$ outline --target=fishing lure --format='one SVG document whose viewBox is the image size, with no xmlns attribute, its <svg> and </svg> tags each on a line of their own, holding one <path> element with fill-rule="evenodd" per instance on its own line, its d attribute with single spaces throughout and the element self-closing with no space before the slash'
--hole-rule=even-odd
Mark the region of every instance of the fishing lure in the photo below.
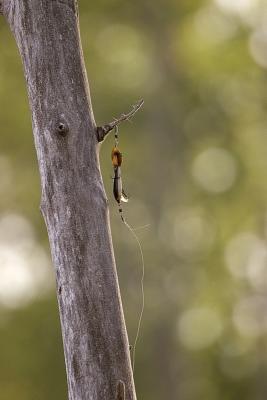
<svg viewBox="0 0 267 400">
<path fill-rule="evenodd" d="M 125 222 L 122 212 L 123 212 L 121 204 L 121 202 L 128 202 L 128 197 L 125 192 L 123 188 L 122 181 L 121 173 L 122 155 L 118 147 L 118 129 L 116 126 L 115 133 L 115 145 L 112 150 L 111 155 L 112 162 L 114 170 L 113 187 L 113 195 L 119 206 L 119 210 L 122 220 Z"/>
<path fill-rule="evenodd" d="M 115 126 L 115 144 L 112 150 L 111 154 L 112 164 L 114 169 L 113 188 L 113 194 L 115 199 L 119 206 L 119 212 L 122 220 L 134 237 L 138 245 L 140 251 L 142 266 L 141 286 L 142 302 L 141 309 L 138 321 L 137 331 L 132 349 L 132 367 L 134 373 L 135 361 L 135 357 L 136 347 L 140 332 L 141 325 L 145 304 L 144 280 L 145 276 L 145 268 L 143 252 L 141 244 L 139 239 L 135 232 L 135 229 L 132 228 L 125 219 L 123 215 L 123 211 L 122 207 L 121 202 L 128 202 L 128 197 L 125 193 L 123 189 L 121 173 L 121 167 L 123 159 L 122 154 L 118 147 L 118 128 L 119 127 Z"/>
</svg>

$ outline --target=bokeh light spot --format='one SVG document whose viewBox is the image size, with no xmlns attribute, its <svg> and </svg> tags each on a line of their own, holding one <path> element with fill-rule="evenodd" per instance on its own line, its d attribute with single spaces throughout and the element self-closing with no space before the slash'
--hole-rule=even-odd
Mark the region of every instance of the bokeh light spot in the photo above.
<svg viewBox="0 0 267 400">
<path fill-rule="evenodd" d="M 221 148 L 212 147 L 205 150 L 197 156 L 193 162 L 192 169 L 192 174 L 197 184 L 202 188 L 212 193 L 221 193 L 226 191 L 230 189 L 233 185 L 236 179 L 237 175 L 237 164 L 235 159 L 230 152 L 226 150 Z"/>
<path fill-rule="evenodd" d="M 31 225 L 24 217 L 14 214 L 9 214 L 0 218 L 0 304 L 5 307 L 12 308 L 22 307 L 37 296 L 45 294 L 51 287 L 53 283 L 49 260 L 44 250 L 37 242 Z"/>
<path fill-rule="evenodd" d="M 247 13 L 250 11 L 259 4 L 258 0 L 215 0 L 215 3 L 224 11 L 237 14 L 242 14 Z"/>
<path fill-rule="evenodd" d="M 184 208 L 179 211 L 175 218 L 173 227 L 174 231 L 174 245 L 178 253 L 185 256 L 193 252 L 202 252 L 208 250 L 211 246 L 214 241 L 215 234 L 215 230 L 213 224 L 209 220 L 202 210 L 198 208 Z"/>
<path fill-rule="evenodd" d="M 259 29 L 254 31 L 251 35 L 249 41 L 249 47 L 250 53 L 255 62 L 262 67 L 267 68 L 267 30 L 266 28 L 264 29 Z"/>
<path fill-rule="evenodd" d="M 230 241 L 226 247 L 225 252 L 225 257 L 226 265 L 229 270 L 234 277 L 241 278 L 250 277 L 255 281 L 262 270 L 263 272 L 266 261 L 266 250 L 264 241 L 260 239 L 257 235 L 251 232 L 243 232 L 234 237 Z M 255 267 L 255 271 L 253 271 Z"/>
<path fill-rule="evenodd" d="M 230 38 L 234 35 L 237 30 L 237 25 L 234 21 L 223 14 L 215 7 L 208 6 L 202 8 L 196 13 L 194 21 L 194 26 L 199 39 L 203 40 L 208 43 L 214 44 L 215 45 L 226 40 Z"/>
<path fill-rule="evenodd" d="M 100 55 L 104 60 L 108 59 L 109 71 L 108 79 L 109 77 L 111 83 L 120 87 L 129 89 L 142 86 L 146 81 L 149 76 L 149 82 L 153 84 L 153 79 L 151 80 L 153 69 L 151 65 L 151 59 L 148 55 L 150 49 L 146 46 L 144 38 L 135 30 L 129 26 L 121 24 L 114 24 L 106 27 L 99 35 L 96 42 L 96 48 Z"/>
<path fill-rule="evenodd" d="M 217 312 L 211 308 L 205 307 L 200 308 L 195 308 L 185 311 L 180 318 L 178 322 L 178 332 L 180 340 L 185 347 L 192 350 L 199 350 L 207 347 L 211 345 L 218 339 L 221 334 L 223 328 L 221 319 Z"/>
<path fill-rule="evenodd" d="M 267 306 L 267 299 L 263 296 L 256 295 L 245 298 L 238 302 L 234 309 L 233 316 L 233 322 L 239 333 L 245 336 L 249 336 L 256 337 L 262 334 L 266 334 L 267 330 L 267 316 L 266 312 Z"/>
</svg>

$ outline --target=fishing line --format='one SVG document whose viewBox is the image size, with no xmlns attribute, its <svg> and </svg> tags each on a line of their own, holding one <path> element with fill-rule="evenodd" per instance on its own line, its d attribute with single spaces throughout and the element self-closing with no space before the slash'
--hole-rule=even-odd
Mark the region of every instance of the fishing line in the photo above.
<svg viewBox="0 0 267 400">
<path fill-rule="evenodd" d="M 125 219 L 123 215 L 123 211 L 122 207 L 121 202 L 128 202 L 128 197 L 123 189 L 122 182 L 121 174 L 122 154 L 118 147 L 118 128 L 116 125 L 115 130 L 115 141 L 114 146 L 111 153 L 111 157 L 114 170 L 113 187 L 113 191 L 114 197 L 118 204 L 119 211 L 122 221 L 134 237 L 138 245 L 140 251 L 142 268 L 141 283 L 141 294 L 142 298 L 141 303 L 141 308 L 138 320 L 138 324 L 133 346 L 132 359 L 132 369 L 134 374 L 136 348 L 138 340 L 140 333 L 141 326 L 145 305 L 145 293 L 144 286 L 145 272 L 145 268 L 144 257 L 141 242 L 135 231 L 144 228 L 150 225 L 145 225 L 135 228 L 132 227 Z"/>
<path fill-rule="evenodd" d="M 149 225 L 151 224 L 145 224 L 147 225 L 143 225 L 135 228 L 132 228 L 133 231 L 136 231 L 144 229 L 151 226 Z"/>
<path fill-rule="evenodd" d="M 150 225 L 146 225 L 144 226 L 139 228 L 135 228 L 135 229 L 130 226 L 122 215 L 121 214 L 121 218 L 123 222 L 132 234 L 134 237 L 138 245 L 140 251 L 142 268 L 142 272 L 140 284 L 141 284 L 141 294 L 142 298 L 141 305 L 141 310 L 139 316 L 136 334 L 133 346 L 132 357 L 132 369 L 134 374 L 136 348 L 138 340 L 139 339 L 142 320 L 145 307 L 145 293 L 144 286 L 145 272 L 145 268 L 144 257 L 141 243 L 138 236 L 136 235 L 135 230 L 149 226 Z"/>
</svg>

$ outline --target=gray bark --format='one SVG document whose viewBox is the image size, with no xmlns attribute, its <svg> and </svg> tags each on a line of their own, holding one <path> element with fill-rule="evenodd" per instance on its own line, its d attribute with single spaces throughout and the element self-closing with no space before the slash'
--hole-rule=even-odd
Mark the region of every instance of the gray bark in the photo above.
<svg viewBox="0 0 267 400">
<path fill-rule="evenodd" d="M 107 200 L 104 190 L 99 165 L 99 147 L 97 131 L 92 110 L 88 85 L 82 54 L 78 24 L 77 7 L 75 0 L 1 0 L 0 9 L 6 18 L 15 37 L 23 63 L 32 115 L 33 131 L 41 178 L 41 209 L 46 223 L 56 275 L 57 292 L 64 348 L 69 396 L 69 400 L 93 400 L 136 399 L 131 367 L 129 349 L 119 290 L 110 231 Z"/>
</svg>

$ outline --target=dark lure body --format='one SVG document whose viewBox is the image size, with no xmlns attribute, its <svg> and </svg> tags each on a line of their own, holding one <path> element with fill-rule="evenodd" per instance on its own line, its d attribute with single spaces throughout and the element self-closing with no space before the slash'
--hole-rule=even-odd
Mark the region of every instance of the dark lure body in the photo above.
<svg viewBox="0 0 267 400">
<path fill-rule="evenodd" d="M 113 192 L 115 200 L 117 201 L 120 206 L 121 201 L 126 202 L 128 202 L 128 198 L 123 189 L 122 184 L 121 173 L 121 169 L 118 165 L 117 167 L 114 167 L 114 173 Z"/>
</svg>

